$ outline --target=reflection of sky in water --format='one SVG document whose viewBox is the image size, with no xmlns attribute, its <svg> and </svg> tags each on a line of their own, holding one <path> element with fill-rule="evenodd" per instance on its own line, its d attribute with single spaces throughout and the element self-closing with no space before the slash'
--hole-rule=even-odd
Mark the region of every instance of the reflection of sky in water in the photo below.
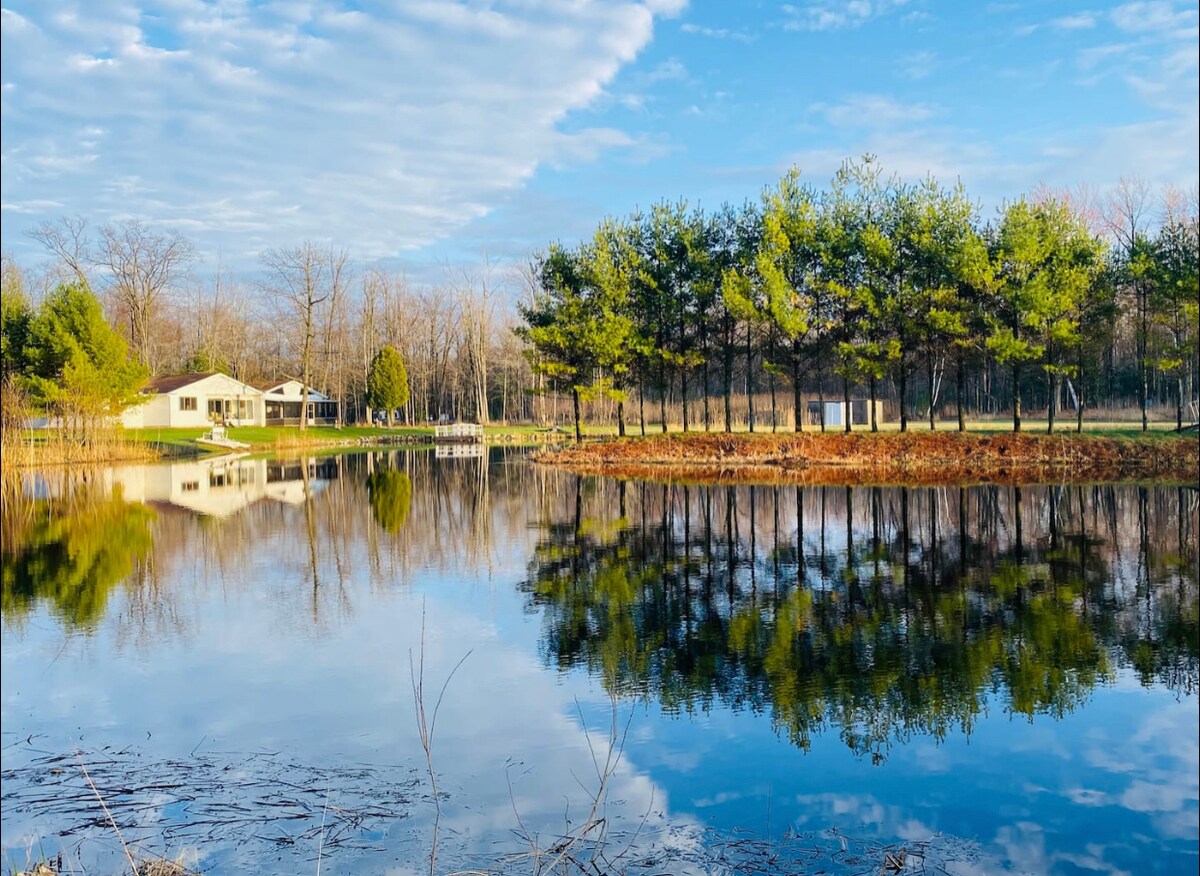
<svg viewBox="0 0 1200 876">
<path fill-rule="evenodd" d="M 38 753 L 132 747 L 145 761 L 262 752 L 314 765 L 379 764 L 411 776 L 422 767 L 411 692 L 410 655 L 418 652 L 424 623 L 427 687 L 438 689 L 455 662 L 472 651 L 449 686 L 437 723 L 434 756 L 445 798 L 441 827 L 446 867 L 492 863 L 501 852 L 521 852 L 517 816 L 527 829 L 547 838 L 585 817 L 596 775 L 588 742 L 602 756 L 612 712 L 602 682 L 582 669 L 550 669 L 543 614 L 518 587 L 528 576 L 541 521 L 571 519 L 574 480 L 515 464 L 492 467 L 486 502 L 477 501 L 476 461 L 406 462 L 412 479 L 412 504 L 401 532 L 389 535 L 371 519 L 358 461 L 322 483 L 311 506 L 263 500 L 217 522 L 160 506 L 149 573 L 112 593 L 101 622 L 91 631 L 69 630 L 42 604 L 24 617 L 5 616 L 0 704 L 6 772 Z M 990 872 L 998 866 L 1031 873 L 1195 871 L 1198 842 L 1198 723 L 1195 696 L 1140 684 L 1133 670 L 1121 669 L 1064 717 L 1010 715 L 1003 692 L 991 694 L 969 737 L 954 728 L 940 742 L 918 733 L 892 742 L 881 764 L 851 751 L 832 726 L 815 735 L 807 754 L 776 734 L 767 714 L 713 700 L 709 708 L 666 714 L 655 700 L 621 704 L 621 719 L 633 712 L 623 758 L 610 786 L 608 818 L 631 831 L 649 811 L 639 843 L 675 845 L 684 861 L 697 841 L 739 828 L 780 841 L 791 831 L 829 845 L 829 827 L 860 842 L 917 844 L 942 834 L 978 851 L 944 862 L 948 872 Z M 418 872 L 427 846 L 432 808 L 420 785 L 408 810 L 369 824 L 361 838 L 378 851 L 330 852 L 338 872 Z M 196 847 L 200 863 L 217 869 L 309 870 L 317 849 Z M 78 838 L 58 840 L 56 817 L 15 812 L 6 801 L 2 844 L 19 859 L 33 837 L 74 851 Z M 146 825 L 147 847 L 171 857 L 188 849 L 156 845 L 154 821 L 186 818 L 187 807 L 166 799 Z M 119 851 L 104 830 L 82 857 L 117 868 Z M 829 514 L 829 542 L 844 545 L 844 518 Z M 357 796 L 334 786 L 325 795 L 330 808 Z M 1112 566 L 1122 571 L 1134 561 L 1121 552 Z"/>
</svg>

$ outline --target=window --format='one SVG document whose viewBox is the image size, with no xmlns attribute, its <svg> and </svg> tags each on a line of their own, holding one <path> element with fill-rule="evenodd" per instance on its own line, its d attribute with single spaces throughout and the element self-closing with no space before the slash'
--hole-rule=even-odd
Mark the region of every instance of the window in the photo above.
<svg viewBox="0 0 1200 876">
<path fill-rule="evenodd" d="M 252 420 L 254 417 L 254 404 L 253 400 L 238 400 L 238 418 L 241 420 Z"/>
<path fill-rule="evenodd" d="M 195 492 L 199 490 L 199 481 L 184 481 L 181 485 L 182 492 Z"/>
<path fill-rule="evenodd" d="M 182 411 L 196 411 L 198 408 L 196 397 L 179 397 L 179 409 Z"/>
</svg>

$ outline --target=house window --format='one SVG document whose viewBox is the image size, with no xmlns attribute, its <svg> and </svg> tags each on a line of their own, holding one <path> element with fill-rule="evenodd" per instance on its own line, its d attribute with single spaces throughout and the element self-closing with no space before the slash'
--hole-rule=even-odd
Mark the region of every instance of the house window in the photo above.
<svg viewBox="0 0 1200 876">
<path fill-rule="evenodd" d="M 238 400 L 238 418 L 242 420 L 249 420 L 254 418 L 254 404 L 253 400 Z"/>
<path fill-rule="evenodd" d="M 181 485 L 182 492 L 195 492 L 199 490 L 199 481 L 184 481 Z"/>
<path fill-rule="evenodd" d="M 180 411 L 196 411 L 198 407 L 196 397 L 179 397 Z"/>
<path fill-rule="evenodd" d="M 225 418 L 224 400 L 220 399 L 210 399 L 208 402 L 208 413 L 210 420 L 221 421 Z"/>
</svg>

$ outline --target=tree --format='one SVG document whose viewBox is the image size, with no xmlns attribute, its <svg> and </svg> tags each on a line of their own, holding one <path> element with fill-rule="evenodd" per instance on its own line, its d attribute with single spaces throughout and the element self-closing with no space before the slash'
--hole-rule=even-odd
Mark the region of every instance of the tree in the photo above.
<svg viewBox="0 0 1200 876">
<path fill-rule="evenodd" d="M 1061 201 L 1049 200 L 1033 205 L 1023 198 L 1005 208 L 994 244 L 999 283 L 992 298 L 987 345 L 999 362 L 1012 368 L 1014 431 L 1020 431 L 1022 366 L 1044 358 L 1044 367 L 1050 382 L 1049 426 L 1053 427 L 1054 402 L 1059 376 L 1068 370 L 1061 360 L 1064 351 L 1072 347 L 1078 329 L 1077 306 L 1099 270 L 1101 245 L 1090 235 L 1085 225 Z"/>
<path fill-rule="evenodd" d="M 177 283 L 186 267 L 194 257 L 194 248 L 190 241 L 175 231 L 160 233 L 151 230 L 136 220 L 103 227 L 97 260 L 111 275 L 111 290 L 129 322 L 131 348 L 134 356 L 153 371 L 158 366 L 156 351 L 153 346 L 155 322 L 165 294 Z"/>
<path fill-rule="evenodd" d="M 301 407 L 299 427 L 303 432 L 307 425 L 307 401 L 312 383 L 313 349 L 317 323 L 322 305 L 327 303 L 338 289 L 348 257 L 346 251 L 321 250 L 310 241 L 297 247 L 268 250 L 261 255 L 261 260 L 268 271 L 268 278 L 264 283 L 265 290 L 277 300 L 285 319 L 294 320 L 301 335 L 299 355 L 303 401 Z"/>
<path fill-rule="evenodd" d="M 395 411 L 408 403 L 409 393 L 408 377 L 402 357 L 391 345 L 386 345 L 377 352 L 371 363 L 367 377 L 366 400 L 370 408 L 387 411 L 387 424 L 390 428 L 393 424 Z"/>
<path fill-rule="evenodd" d="M 790 344 L 789 360 L 795 412 L 794 429 L 802 432 L 801 399 L 801 347 L 803 336 L 807 335 L 813 302 L 812 288 L 817 256 L 817 196 L 810 187 L 801 184 L 799 170 L 794 168 L 782 178 L 774 189 L 764 191 L 762 236 L 755 263 L 765 291 L 766 306 L 775 330 Z"/>
<path fill-rule="evenodd" d="M 530 343 L 534 368 L 553 380 L 570 382 L 576 440 L 581 442 L 581 402 L 584 397 L 611 390 L 613 372 L 624 368 L 626 350 L 632 335 L 632 322 L 627 314 L 628 299 L 622 297 L 620 285 L 590 285 L 585 276 L 586 255 L 555 245 L 539 262 L 537 272 L 541 288 L 532 302 L 520 306 L 526 324 L 518 329 L 518 334 Z"/>
<path fill-rule="evenodd" d="M 63 283 L 51 292 L 42 303 L 30 326 L 27 369 L 27 381 L 34 401 L 42 406 L 50 416 L 61 419 L 63 434 L 88 444 L 98 429 L 134 402 L 149 373 L 144 365 L 130 358 L 126 342 L 105 320 L 99 301 L 87 287 L 78 283 Z"/>
<path fill-rule="evenodd" d="M 1163 329 L 1167 337 L 1155 361 L 1160 371 L 1176 378 L 1176 429 L 1182 431 L 1186 379 L 1200 355 L 1197 345 L 1200 340 L 1200 239 L 1197 215 L 1170 214 L 1151 245 L 1151 266 L 1149 271 L 1152 282 L 1149 304 L 1152 322 Z"/>
</svg>

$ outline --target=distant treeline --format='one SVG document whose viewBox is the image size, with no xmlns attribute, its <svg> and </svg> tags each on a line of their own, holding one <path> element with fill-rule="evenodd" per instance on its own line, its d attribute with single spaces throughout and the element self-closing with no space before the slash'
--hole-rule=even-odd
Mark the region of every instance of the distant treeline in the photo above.
<svg viewBox="0 0 1200 876">
<path fill-rule="evenodd" d="M 638 421 L 639 429 L 786 429 L 815 424 L 808 402 L 870 397 L 905 429 L 911 419 L 1010 415 L 1019 424 L 1022 411 L 1121 414 L 1189 419 L 1197 385 L 1197 190 L 1153 193 L 1143 181 L 1125 181 L 1108 194 L 1038 192 L 1011 202 L 987 223 L 963 187 L 893 179 L 869 157 L 845 164 L 827 188 L 812 187 L 791 171 L 754 201 L 709 212 L 667 201 L 623 219 L 604 220 L 591 239 L 574 246 L 555 245 L 523 264 L 447 271 L 444 283 L 419 286 L 381 268 L 356 269 L 345 250 L 309 243 L 262 252 L 257 274 L 195 278 L 196 249 L 184 235 L 128 221 L 92 230 L 78 217 L 43 224 L 31 234 L 53 260 L 35 271 L 4 256 L 5 374 L 36 371 L 43 383 L 25 388 L 39 404 L 74 377 L 55 371 L 98 330 L 87 296 L 95 293 L 109 322 L 126 341 L 135 372 L 153 375 L 219 370 L 250 383 L 288 375 L 343 401 L 347 419 L 365 417 L 369 365 L 384 344 L 400 351 L 412 390 L 401 416 L 412 424 L 445 415 L 484 422 Z M 46 301 L 88 312 L 75 342 L 51 330 Z M 37 324 L 56 355 L 26 358 L 25 327 Z M 94 355 L 74 376 L 110 366 Z"/>
<path fill-rule="evenodd" d="M 1195 397 L 1198 352 L 1196 192 L 1167 192 L 1157 204 L 1145 183 L 1126 180 L 1105 199 L 1043 191 L 1010 202 L 987 224 L 962 186 L 945 187 L 932 178 L 913 184 L 886 177 L 871 156 L 844 164 L 826 189 L 813 188 L 793 169 L 754 202 L 709 213 L 680 204 L 659 203 L 646 212 L 602 223 L 591 240 L 574 247 L 555 245 L 536 261 L 537 292 L 521 309 L 520 335 L 531 345 L 536 370 L 582 403 L 601 396 L 615 401 L 624 432 L 624 400 L 636 397 L 641 430 L 650 416 L 664 430 L 672 402 L 684 428 L 731 429 L 742 409 L 750 428 L 803 427 L 805 393 L 835 401 L 863 395 L 888 402 L 903 429 L 918 415 L 933 425 L 943 409 L 965 416 L 1009 412 L 1019 430 L 1023 407 L 1055 414 L 1098 406 L 1139 408 L 1144 428 L 1155 405 L 1171 404 L 1178 425 Z M 825 404 L 816 406 L 823 429 Z"/>
</svg>

